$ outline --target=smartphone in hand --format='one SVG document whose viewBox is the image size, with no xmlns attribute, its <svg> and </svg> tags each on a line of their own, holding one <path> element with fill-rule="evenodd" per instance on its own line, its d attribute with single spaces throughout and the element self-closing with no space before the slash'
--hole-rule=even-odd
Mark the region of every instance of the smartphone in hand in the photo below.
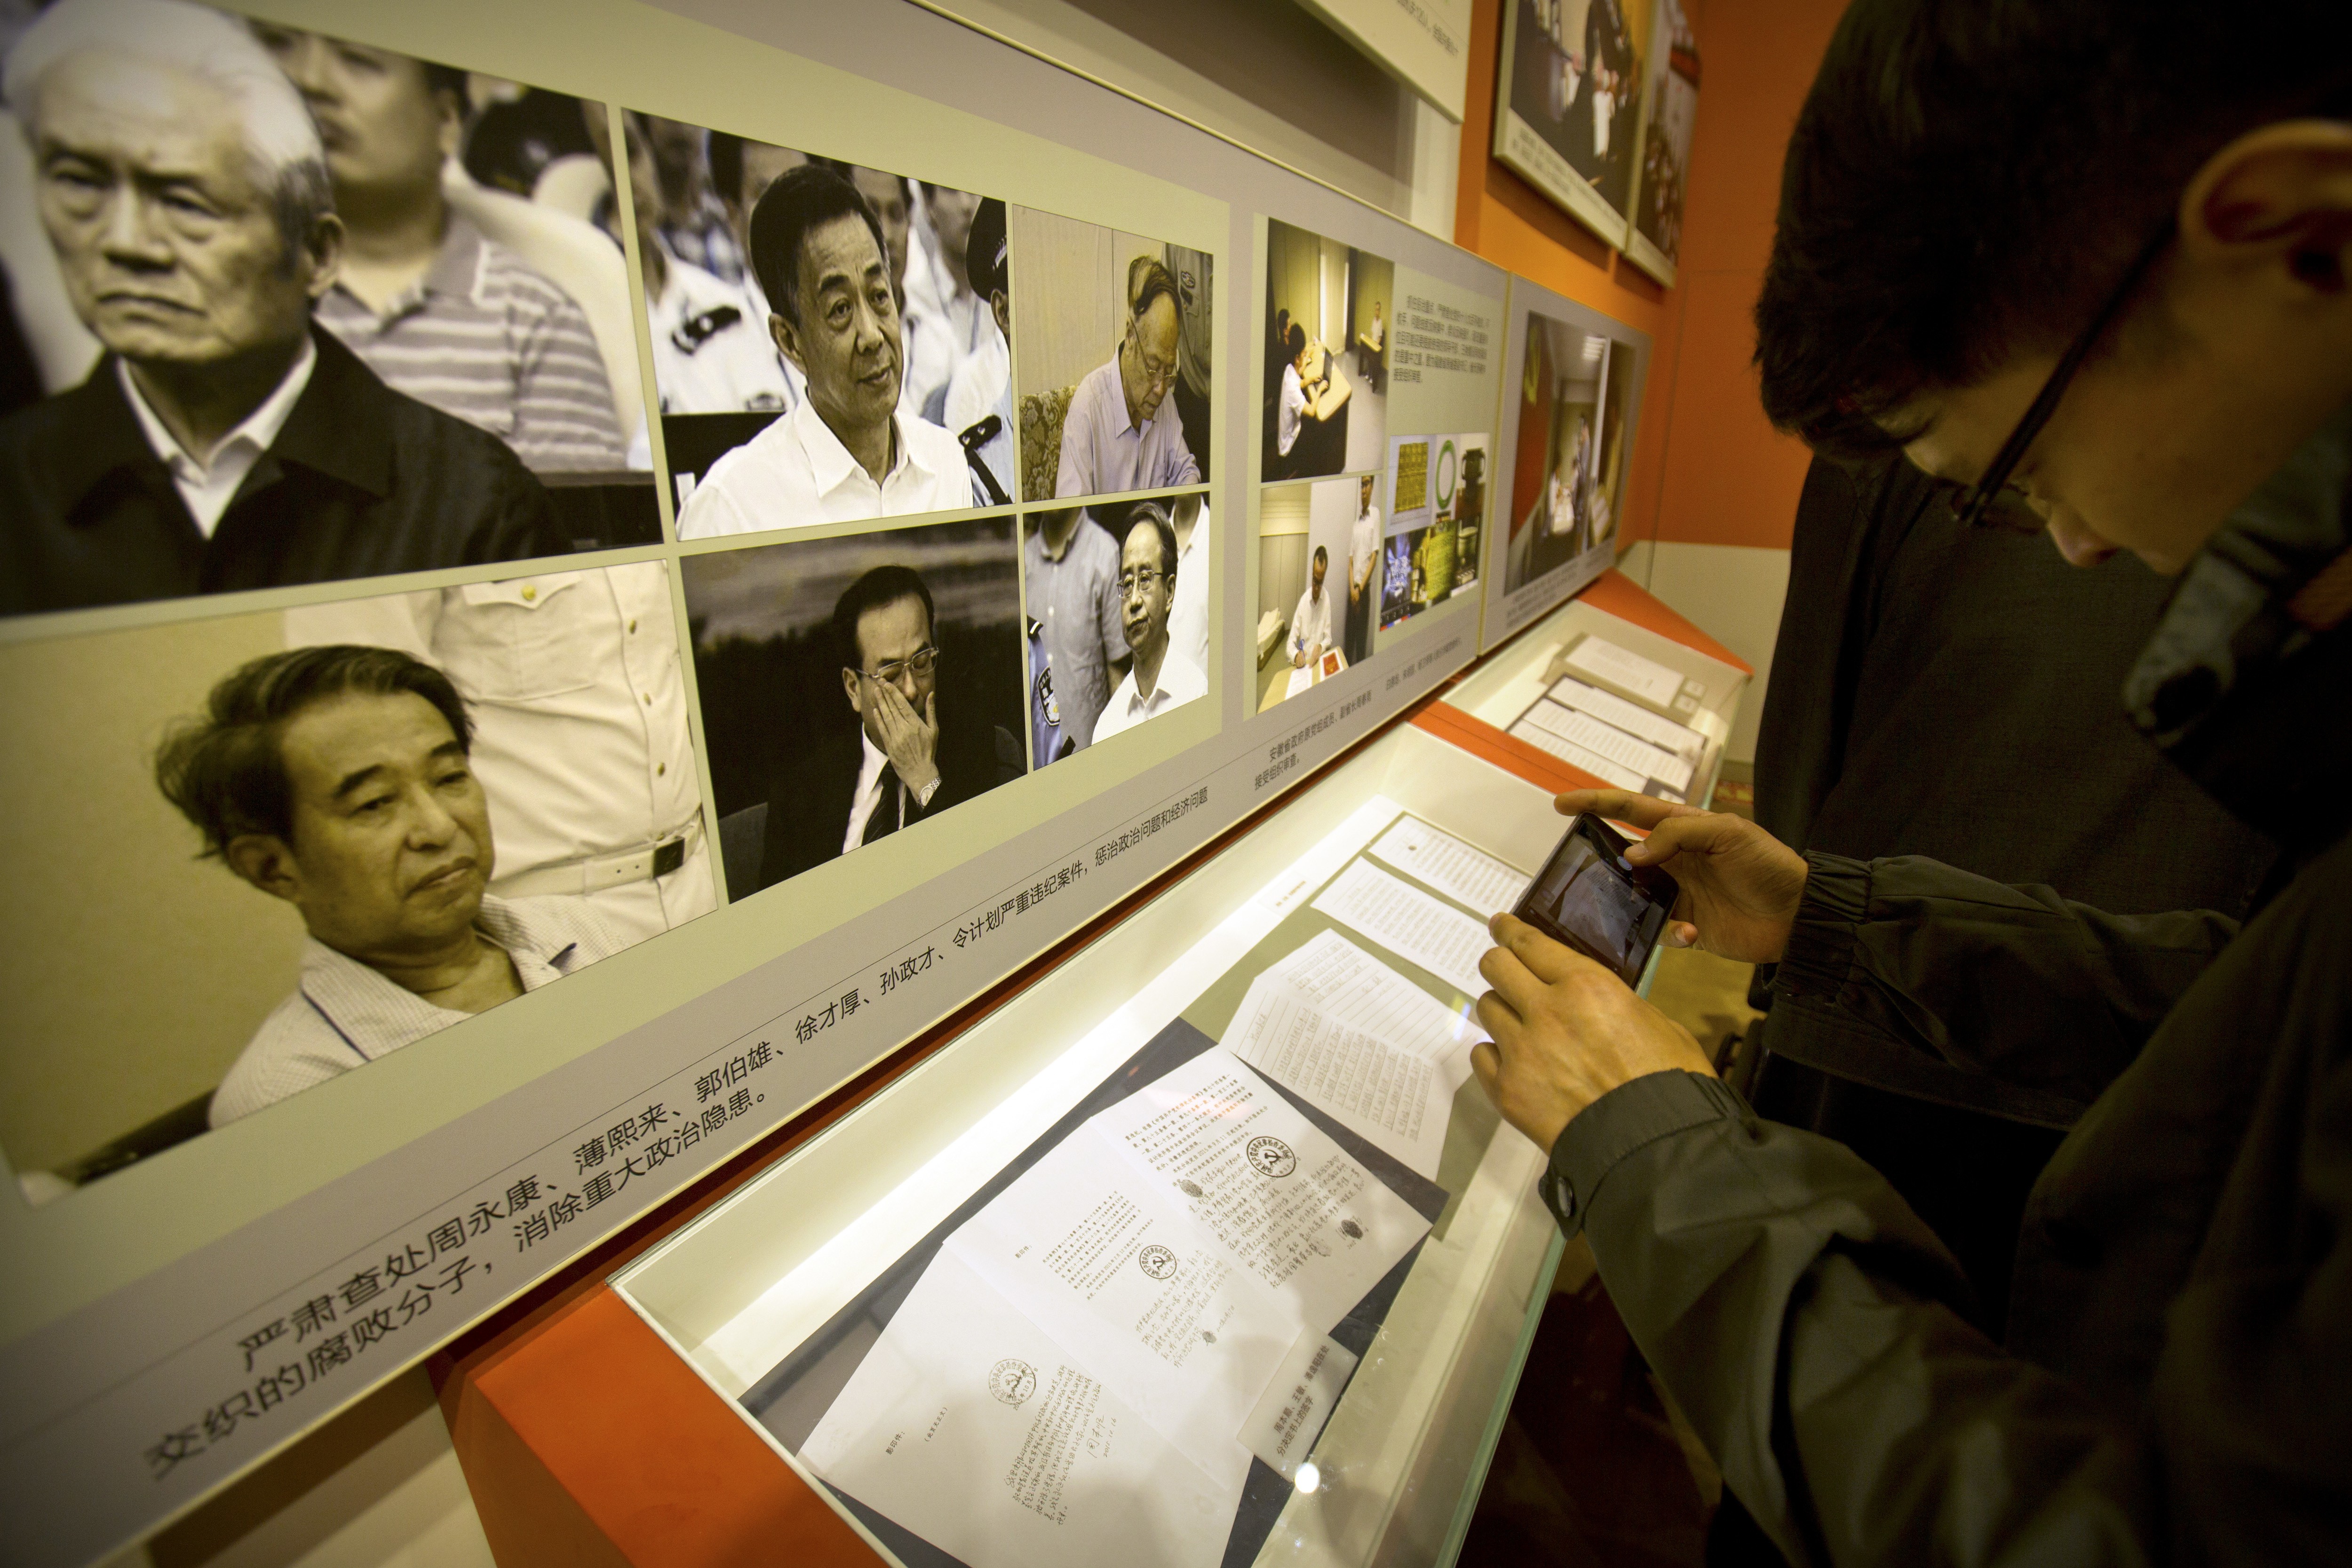
<svg viewBox="0 0 2352 1568">
<path fill-rule="evenodd" d="M 1630 986 L 1636 984 L 1678 899 L 1679 888 L 1672 877 L 1654 868 L 1629 866 L 1623 856 L 1631 842 L 1598 816 L 1584 813 L 1576 817 L 1513 911 L 1515 916 L 1619 975 Z"/>
</svg>

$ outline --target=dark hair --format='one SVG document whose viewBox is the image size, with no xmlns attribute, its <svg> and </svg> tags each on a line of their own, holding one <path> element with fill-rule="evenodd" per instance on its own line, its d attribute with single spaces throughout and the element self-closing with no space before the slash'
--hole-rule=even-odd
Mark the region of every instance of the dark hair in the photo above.
<svg viewBox="0 0 2352 1568">
<path fill-rule="evenodd" d="M 449 93 L 457 97 L 461 115 L 470 109 L 469 94 L 470 72 L 463 68 L 419 59 L 428 91 L 436 94 Z"/>
<path fill-rule="evenodd" d="M 833 635 L 845 668 L 863 669 L 863 654 L 857 640 L 857 626 L 865 615 L 910 597 L 919 599 L 925 611 L 927 626 L 936 637 L 936 619 L 932 596 L 921 576 L 911 568 L 895 563 L 870 569 L 849 585 L 837 600 L 832 621 Z"/>
<path fill-rule="evenodd" d="M 1171 582 L 1176 576 L 1178 563 L 1178 547 L 1172 525 L 1166 512 L 1157 501 L 1136 502 L 1129 511 L 1120 528 L 1118 540 L 1123 555 L 1126 542 L 1136 529 L 1148 523 L 1154 528 L 1162 551 L 1161 568 L 1164 576 Z"/>
<path fill-rule="evenodd" d="M 1313 552 L 1312 561 L 1328 564 L 1328 552 L 1325 546 L 1318 545 Z"/>
<path fill-rule="evenodd" d="M 889 252 L 875 214 L 851 183 L 831 168 L 811 163 L 792 168 L 772 183 L 757 203 L 748 231 L 753 268 L 772 307 L 794 326 L 799 327 L 797 288 L 802 251 L 809 231 L 842 216 L 855 215 L 866 224 L 887 270 Z"/>
<path fill-rule="evenodd" d="M 712 187 L 730 205 L 740 204 L 742 193 L 744 143 L 742 138 L 732 133 L 712 130 L 708 137 L 706 159 Z"/>
<path fill-rule="evenodd" d="M 2285 0 L 2248 11 L 2210 0 L 1858 0 L 1844 13 L 1799 117 L 1784 164 L 1776 239 L 1755 313 L 1764 406 L 1773 424 L 1842 458 L 1885 453 L 1918 432 L 1881 430 L 1875 422 L 1925 390 L 1973 384 L 2015 353 L 2056 347 L 2073 337 L 2170 215 L 2184 184 L 2210 153 L 2253 125 L 2342 102 L 2352 78 L 2352 10 L 2340 0 Z"/>
<path fill-rule="evenodd" d="M 1307 338 L 1302 326 L 1294 321 L 1289 328 L 1285 345 L 1290 358 L 1295 361 L 1307 348 Z"/>
<path fill-rule="evenodd" d="M 978 204 L 969 230 L 965 255 L 966 275 L 975 294 L 985 301 L 995 291 L 1006 291 L 1009 299 L 1007 218 L 1005 203 L 996 198 L 985 198 Z"/>
<path fill-rule="evenodd" d="M 1139 321 L 1155 301 L 1162 298 L 1169 299 L 1181 321 L 1182 307 L 1175 279 L 1161 261 L 1149 257 L 1139 257 L 1130 262 L 1128 289 L 1129 315 Z"/>
<path fill-rule="evenodd" d="M 293 800 L 279 749 L 284 725 L 309 707 L 342 695 L 416 694 L 445 718 L 461 749 L 470 751 L 473 730 L 461 696 L 442 671 L 394 648 L 333 644 L 256 658 L 215 684 L 202 715 L 184 721 L 167 736 L 154 762 L 161 793 L 202 833 L 205 856 L 220 856 L 236 837 L 260 833 L 291 840 Z"/>
</svg>

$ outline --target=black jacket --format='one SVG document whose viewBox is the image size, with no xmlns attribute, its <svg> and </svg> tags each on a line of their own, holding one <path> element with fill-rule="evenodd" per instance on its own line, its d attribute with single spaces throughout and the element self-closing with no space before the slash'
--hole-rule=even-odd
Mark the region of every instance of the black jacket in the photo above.
<svg viewBox="0 0 2352 1568">
<path fill-rule="evenodd" d="M 853 727 L 824 736 L 799 762 L 786 768 L 771 787 L 759 887 L 763 889 L 841 855 L 863 753 L 859 729 Z M 941 782 L 926 806 L 908 798 L 906 826 L 910 828 L 1021 774 L 1024 766 L 1019 742 L 1000 726 L 958 725 L 942 714 L 938 758 Z"/>
<path fill-rule="evenodd" d="M 2171 585 L 2128 555 L 2087 571 L 2067 565 L 2045 539 L 1962 527 L 1923 474 L 1902 460 L 1858 473 L 1817 458 L 1807 477 L 1793 531 L 1789 584 L 1756 749 L 1756 819 L 1785 845 L 1854 857 L 1927 856 L 2001 881 L 2047 883 L 2088 904 L 2120 912 L 2208 908 L 2242 915 L 2276 851 L 2266 839 L 2203 792 L 2132 728 L 2116 694 L 2157 624 Z"/>
<path fill-rule="evenodd" d="M 2105 1084 L 2035 1185 L 2018 1254 L 2004 1347 L 1967 1325 L 1969 1288 L 1941 1245 L 1872 1170 L 1838 1143 L 1759 1121 L 1712 1079 L 1663 1072 L 1625 1084 L 1578 1116 L 1555 1145 L 1545 1193 L 1565 1225 L 1588 1236 L 1612 1300 L 1748 1510 L 1795 1563 L 2342 1562 L 2352 1506 L 2352 842 L 2347 842 L 2352 593 L 2305 592 L 2316 577 L 2352 580 L 2352 418 L 2339 418 L 2274 477 L 2192 566 L 2126 685 L 2127 708 L 2183 770 L 2286 848 L 2294 879 L 2241 932 L 2220 914 L 2115 917 L 1916 858 L 1856 861 L 1819 852 L 1776 986 L 1773 1033 L 1927 1051 L 2063 1097 Z"/>
<path fill-rule="evenodd" d="M 561 554 L 567 550 L 544 489 L 496 437 L 390 389 L 331 334 L 313 329 L 317 360 L 311 378 L 272 447 L 254 467 L 208 541 L 196 526 L 163 461 L 154 454 L 120 384 L 114 357 L 106 355 L 84 384 L 0 420 L 0 613 L 24 613 L 394 574 Z"/>
</svg>

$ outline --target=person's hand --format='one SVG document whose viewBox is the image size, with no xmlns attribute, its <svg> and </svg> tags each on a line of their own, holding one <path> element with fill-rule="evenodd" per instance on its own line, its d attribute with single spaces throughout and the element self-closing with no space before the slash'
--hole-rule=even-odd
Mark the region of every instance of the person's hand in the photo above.
<svg viewBox="0 0 2352 1568">
<path fill-rule="evenodd" d="M 1295 668 L 1304 668 L 1307 660 L 1306 650 L 1302 647 L 1295 650 L 1293 663 Z"/>
<path fill-rule="evenodd" d="M 1482 958 L 1479 971 L 1494 988 L 1478 998 L 1475 1011 L 1493 1039 L 1473 1048 L 1472 1068 L 1504 1117 L 1548 1152 L 1570 1120 L 1613 1088 L 1653 1072 L 1676 1069 L 1712 1074 L 1712 1065 L 1694 1037 L 1602 967 L 1505 912 L 1489 921 L 1490 932 L 1499 944 Z"/>
<path fill-rule="evenodd" d="M 937 692 L 927 695 L 923 712 L 919 713 L 895 684 L 877 680 L 871 683 L 877 694 L 877 729 L 880 731 L 879 742 L 902 785 L 919 797 L 940 776 L 936 763 L 939 730 L 936 715 Z"/>
<path fill-rule="evenodd" d="M 1773 963 L 1781 957 L 1808 878 L 1806 861 L 1751 821 L 1617 790 L 1570 791 L 1557 797 L 1555 808 L 1567 816 L 1587 812 L 1646 829 L 1650 836 L 1627 850 L 1629 864 L 1661 868 L 1675 879 L 1681 893 L 1664 938 L 1671 946 L 1693 946 L 1746 963 Z"/>
</svg>

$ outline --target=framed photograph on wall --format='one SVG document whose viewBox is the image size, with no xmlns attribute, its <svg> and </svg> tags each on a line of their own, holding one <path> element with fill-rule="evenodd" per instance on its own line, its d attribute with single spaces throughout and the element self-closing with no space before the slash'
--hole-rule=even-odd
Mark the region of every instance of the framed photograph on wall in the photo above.
<svg viewBox="0 0 2352 1568">
<path fill-rule="evenodd" d="M 1683 0 L 1656 0 L 1650 37 L 1657 42 L 1645 64 L 1638 174 L 1625 249 L 1627 258 L 1666 287 L 1675 281 L 1700 76 L 1700 58 Z"/>
<path fill-rule="evenodd" d="M 1507 0 L 1495 126 L 1495 155 L 1570 215 L 1613 246 L 1625 247 L 1639 153 L 1641 94 L 1656 22 L 1647 0 Z"/>
</svg>

